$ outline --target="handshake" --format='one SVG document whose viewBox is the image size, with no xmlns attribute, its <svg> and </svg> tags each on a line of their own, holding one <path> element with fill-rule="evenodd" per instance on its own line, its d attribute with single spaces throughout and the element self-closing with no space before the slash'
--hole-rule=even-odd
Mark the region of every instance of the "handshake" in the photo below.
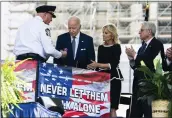
<svg viewBox="0 0 172 118">
<path fill-rule="evenodd" d="M 60 50 L 60 51 L 62 54 L 62 56 L 60 57 L 65 58 L 67 55 L 67 48 L 63 49 L 65 50 Z"/>
</svg>

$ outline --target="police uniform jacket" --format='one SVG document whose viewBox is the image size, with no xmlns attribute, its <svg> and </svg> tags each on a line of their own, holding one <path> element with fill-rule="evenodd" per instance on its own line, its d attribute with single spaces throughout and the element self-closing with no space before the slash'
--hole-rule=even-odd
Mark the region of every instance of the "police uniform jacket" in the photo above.
<svg viewBox="0 0 172 118">
<path fill-rule="evenodd" d="M 56 50 L 52 43 L 50 32 L 48 25 L 46 25 L 43 21 L 43 20 L 40 16 L 36 16 L 36 17 L 30 20 L 21 26 L 18 31 L 17 34 L 15 41 L 14 49 L 14 53 L 16 56 L 28 53 L 33 53 L 38 54 L 45 59 L 46 59 L 50 56 L 52 56 L 55 58 L 60 58 L 62 55 L 62 53 Z"/>
</svg>

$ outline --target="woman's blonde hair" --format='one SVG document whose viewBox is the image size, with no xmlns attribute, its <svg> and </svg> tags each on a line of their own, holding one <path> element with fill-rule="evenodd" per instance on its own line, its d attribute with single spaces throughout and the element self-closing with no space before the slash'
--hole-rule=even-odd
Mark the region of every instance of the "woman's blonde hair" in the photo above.
<svg viewBox="0 0 172 118">
<path fill-rule="evenodd" d="M 113 24 L 108 24 L 104 26 L 103 25 L 102 31 L 106 30 L 105 29 L 105 28 L 110 32 L 111 32 L 113 36 L 113 40 L 115 44 L 119 44 L 120 42 L 118 38 L 118 35 L 116 26 Z"/>
</svg>

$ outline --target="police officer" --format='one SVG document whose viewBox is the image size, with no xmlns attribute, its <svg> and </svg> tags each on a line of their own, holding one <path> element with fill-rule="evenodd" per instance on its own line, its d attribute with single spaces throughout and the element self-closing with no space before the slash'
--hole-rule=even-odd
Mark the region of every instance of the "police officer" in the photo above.
<svg viewBox="0 0 172 118">
<path fill-rule="evenodd" d="M 60 51 L 56 50 L 52 43 L 51 37 L 50 30 L 48 27 L 49 24 L 52 20 L 52 18 L 56 18 L 56 15 L 55 17 L 54 12 L 56 8 L 56 6 L 52 6 L 44 5 L 36 8 L 37 16 L 32 19 L 22 25 L 18 30 L 17 35 L 15 40 L 14 51 L 15 56 L 16 54 L 16 59 L 18 60 L 22 60 L 27 58 L 31 58 L 38 61 L 45 62 L 49 57 L 50 56 L 54 56 L 52 57 L 59 59 L 57 58 L 65 57 L 67 56 L 67 52 L 62 50 Z"/>
</svg>

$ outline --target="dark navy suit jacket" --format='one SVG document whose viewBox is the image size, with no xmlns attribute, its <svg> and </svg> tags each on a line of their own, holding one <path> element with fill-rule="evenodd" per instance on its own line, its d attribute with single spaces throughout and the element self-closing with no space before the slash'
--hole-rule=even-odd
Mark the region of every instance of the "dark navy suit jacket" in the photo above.
<svg viewBox="0 0 172 118">
<path fill-rule="evenodd" d="M 145 117 L 151 118 L 152 117 L 152 113 L 151 106 L 146 102 L 148 102 L 147 100 L 143 102 L 138 102 L 138 98 L 140 95 L 144 95 L 140 90 L 138 84 L 140 79 L 144 79 L 145 77 L 144 73 L 141 72 L 136 69 L 141 66 L 141 61 L 143 61 L 148 68 L 153 72 L 155 72 L 154 62 L 153 62 L 156 57 L 160 52 L 162 59 L 164 59 L 164 49 L 163 45 L 160 41 L 155 38 L 154 37 L 148 45 L 144 52 L 145 53 L 139 54 L 139 53 L 141 50 L 141 48 L 139 49 L 138 54 L 135 60 L 133 60 L 135 64 L 132 66 L 131 66 L 134 70 L 134 74 L 133 87 L 133 91 L 132 102 L 130 116 L 131 118 L 134 117 L 139 117 L 139 118 L 144 114 Z"/>
<path fill-rule="evenodd" d="M 141 61 L 143 61 L 148 68 L 153 71 L 155 71 L 154 62 L 153 62 L 156 57 L 159 53 L 161 54 L 161 58 L 164 59 L 165 57 L 163 44 L 158 40 L 155 38 L 153 38 L 145 50 L 143 54 L 139 55 L 140 48 L 138 51 L 138 54 L 135 60 L 135 64 L 132 68 L 134 69 L 139 67 L 141 65 Z"/>
<path fill-rule="evenodd" d="M 65 65 L 79 68 L 83 68 L 86 69 L 87 65 L 91 63 L 91 60 L 95 60 L 95 52 L 93 42 L 93 38 L 85 34 L 80 32 L 80 34 L 78 48 L 77 50 L 75 60 L 74 58 L 72 48 L 71 37 L 69 33 L 65 33 L 59 36 L 58 37 L 56 44 L 56 49 L 60 51 L 61 50 L 67 49 L 67 57 L 58 59 L 54 58 L 54 63 L 61 65 Z"/>
<path fill-rule="evenodd" d="M 133 92 L 138 90 L 138 82 L 140 79 L 144 79 L 145 75 L 144 77 L 144 74 L 136 69 L 137 68 L 141 66 L 141 61 L 143 61 L 148 68 L 153 72 L 155 72 L 154 61 L 154 60 L 159 53 L 161 54 L 161 57 L 163 61 L 165 57 L 163 44 L 158 40 L 155 38 L 153 38 L 145 50 L 143 54 L 139 55 L 140 48 L 138 51 L 138 54 L 135 60 L 133 61 L 135 62 L 134 66 L 130 66 L 133 68 L 134 72 L 133 90 Z"/>
</svg>

